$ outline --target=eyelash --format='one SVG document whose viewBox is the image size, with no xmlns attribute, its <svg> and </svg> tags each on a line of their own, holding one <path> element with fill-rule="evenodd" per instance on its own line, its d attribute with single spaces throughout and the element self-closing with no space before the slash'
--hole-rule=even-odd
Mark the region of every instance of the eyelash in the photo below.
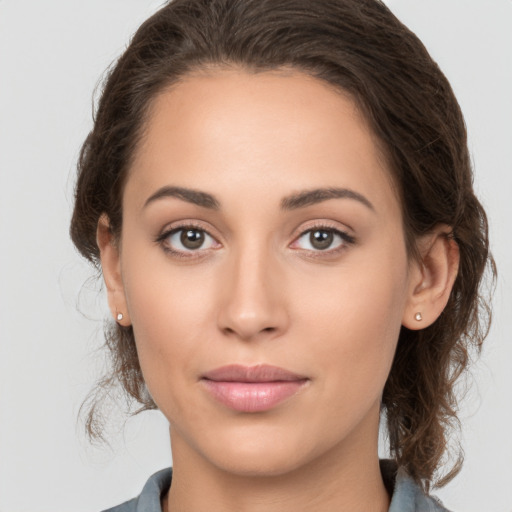
<svg viewBox="0 0 512 512">
<path fill-rule="evenodd" d="M 181 225 L 175 226 L 170 229 L 165 231 L 156 238 L 155 242 L 159 244 L 165 252 L 170 254 L 174 257 L 185 259 L 198 258 L 205 255 L 197 254 L 200 250 L 196 251 L 192 250 L 184 251 L 174 249 L 165 243 L 168 238 L 174 234 L 189 230 L 197 231 L 204 233 L 215 240 L 215 238 L 202 226 L 191 222 Z"/>
<path fill-rule="evenodd" d="M 338 236 L 341 240 L 341 244 L 337 247 L 333 249 L 318 250 L 306 250 L 309 254 L 310 257 L 317 258 L 323 258 L 337 256 L 337 255 L 356 243 L 356 238 L 348 233 L 325 223 L 318 222 L 307 227 L 307 229 L 302 230 L 292 243 L 293 244 L 297 243 L 298 240 L 309 234 L 319 231 L 323 231 Z"/>
<path fill-rule="evenodd" d="M 308 250 L 304 249 L 304 251 L 309 252 L 312 257 L 319 257 L 334 256 L 347 249 L 347 247 L 356 244 L 356 239 L 348 233 L 328 225 L 319 223 L 311 226 L 304 230 L 293 240 L 292 245 L 306 235 L 316 231 L 322 231 L 330 233 L 341 238 L 342 242 L 339 246 L 333 249 L 317 250 Z M 204 252 L 200 254 L 201 249 L 196 250 L 190 249 L 187 251 L 177 250 L 165 243 L 168 238 L 173 235 L 188 230 L 202 232 L 216 241 L 215 237 L 200 225 L 192 223 L 179 225 L 165 231 L 156 238 L 155 242 L 159 244 L 165 252 L 170 254 L 174 257 L 185 259 L 200 258 L 204 256 Z"/>
</svg>

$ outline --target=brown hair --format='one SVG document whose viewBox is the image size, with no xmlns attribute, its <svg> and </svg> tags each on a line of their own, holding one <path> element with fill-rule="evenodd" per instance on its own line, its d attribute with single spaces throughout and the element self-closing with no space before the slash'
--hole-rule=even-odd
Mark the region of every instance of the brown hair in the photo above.
<svg viewBox="0 0 512 512">
<path fill-rule="evenodd" d="M 490 310 L 481 293 L 482 277 L 487 266 L 494 277 L 494 263 L 488 251 L 488 230 L 485 212 L 473 193 L 471 167 L 463 117 L 448 81 L 419 40 L 378 0 L 173 0 L 144 22 L 105 80 L 92 130 L 84 143 L 79 160 L 75 207 L 71 224 L 71 238 L 82 255 L 100 269 L 96 230 L 100 214 L 107 213 L 113 234 L 119 236 L 122 225 L 121 201 L 124 183 L 154 96 L 192 71 L 211 66 L 235 66 L 252 73 L 281 68 L 295 68 L 350 94 L 358 104 L 384 148 L 402 203 L 405 235 L 410 256 L 415 257 L 415 239 L 440 223 L 449 225 L 460 252 L 460 267 L 447 307 L 434 324 L 418 332 L 402 328 L 392 369 L 384 389 L 382 407 L 386 417 L 391 453 L 416 481 L 428 488 L 446 453 L 449 433 L 457 424 L 457 399 L 453 384 L 468 365 L 472 349 L 479 349 L 489 327 Z M 105 392 L 118 383 L 140 406 L 139 411 L 156 407 L 146 389 L 138 360 L 132 329 L 106 322 L 106 342 L 114 368 L 98 383 L 97 392 Z M 87 429 L 92 438 L 102 435 L 97 393 L 88 404 Z M 443 485 L 461 469 L 462 451 L 451 470 L 437 485 Z"/>
</svg>

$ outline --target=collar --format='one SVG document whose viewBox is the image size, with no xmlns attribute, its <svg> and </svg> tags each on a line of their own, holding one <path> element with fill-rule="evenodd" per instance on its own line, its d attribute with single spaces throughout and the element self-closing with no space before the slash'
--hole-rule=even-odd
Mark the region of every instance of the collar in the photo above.
<svg viewBox="0 0 512 512">
<path fill-rule="evenodd" d="M 420 486 L 411 478 L 403 468 L 398 468 L 393 460 L 384 459 L 380 461 L 380 467 L 385 486 L 392 497 L 389 512 L 449 512 L 437 498 L 424 493 Z M 172 476 L 172 468 L 166 468 L 155 473 L 147 481 L 141 493 L 138 497 L 103 512 L 161 512 L 161 497 L 168 489 L 171 484 Z"/>
<path fill-rule="evenodd" d="M 408 474 L 405 469 L 397 466 L 395 461 L 388 459 L 380 459 L 380 465 L 381 473 L 388 492 L 392 497 L 389 510 L 388 512 L 449 512 L 435 496 L 425 494 L 422 489 Z"/>
</svg>

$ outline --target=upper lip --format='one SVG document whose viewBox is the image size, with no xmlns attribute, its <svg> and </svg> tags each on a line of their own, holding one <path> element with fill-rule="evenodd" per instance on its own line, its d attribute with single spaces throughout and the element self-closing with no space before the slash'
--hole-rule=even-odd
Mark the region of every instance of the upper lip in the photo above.
<svg viewBox="0 0 512 512">
<path fill-rule="evenodd" d="M 307 377 L 289 371 L 279 367 L 265 364 L 260 364 L 251 366 L 247 366 L 238 364 L 231 364 L 214 369 L 205 373 L 202 378 L 214 381 L 233 382 L 264 382 L 287 381 L 295 381 L 308 379 Z"/>
</svg>

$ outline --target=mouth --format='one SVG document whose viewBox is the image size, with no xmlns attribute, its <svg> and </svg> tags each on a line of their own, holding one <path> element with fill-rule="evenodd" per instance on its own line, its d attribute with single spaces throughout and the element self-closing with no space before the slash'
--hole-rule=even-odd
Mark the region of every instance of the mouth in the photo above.
<svg viewBox="0 0 512 512">
<path fill-rule="evenodd" d="M 296 394 L 309 382 L 309 378 L 275 366 L 267 365 L 246 366 L 240 365 L 228 365 L 209 371 L 202 376 L 201 381 L 209 394 L 220 403 L 229 408 L 241 412 L 261 412 L 270 410 Z"/>
</svg>

